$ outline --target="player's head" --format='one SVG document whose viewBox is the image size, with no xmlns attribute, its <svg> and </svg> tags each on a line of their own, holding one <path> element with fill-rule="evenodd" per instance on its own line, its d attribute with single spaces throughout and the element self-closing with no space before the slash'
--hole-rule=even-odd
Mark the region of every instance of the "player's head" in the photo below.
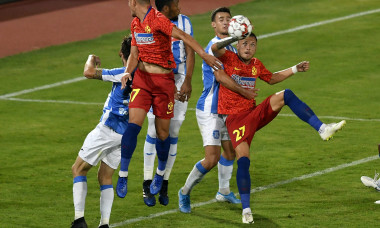
<svg viewBox="0 0 380 228">
<path fill-rule="evenodd" d="M 256 52 L 257 43 L 257 39 L 256 35 L 252 32 L 247 38 L 238 41 L 238 42 L 236 46 L 238 53 L 239 57 L 244 61 L 249 61 L 252 59 Z"/>
<path fill-rule="evenodd" d="M 142 6 L 151 5 L 150 2 L 150 0 L 128 0 L 128 4 L 131 12 L 131 15 L 134 17 L 136 17 L 136 13 L 137 9 L 138 6 Z"/>
<path fill-rule="evenodd" d="M 179 2 L 179 0 L 155 0 L 155 4 L 157 8 L 158 12 L 159 11 L 171 20 L 177 20 L 180 12 L 180 7 L 178 6 Z"/>
<path fill-rule="evenodd" d="M 221 7 L 214 10 L 211 15 L 211 26 L 213 27 L 216 34 L 219 38 L 223 38 L 227 36 L 228 36 L 228 26 L 231 18 L 231 14 L 229 8 L 225 7 Z"/>
<path fill-rule="evenodd" d="M 123 65 L 126 66 L 127 61 L 130 54 L 131 44 L 131 42 L 132 38 L 130 34 L 129 36 L 125 36 L 123 39 L 119 53 L 120 58 L 121 57 Z"/>
</svg>

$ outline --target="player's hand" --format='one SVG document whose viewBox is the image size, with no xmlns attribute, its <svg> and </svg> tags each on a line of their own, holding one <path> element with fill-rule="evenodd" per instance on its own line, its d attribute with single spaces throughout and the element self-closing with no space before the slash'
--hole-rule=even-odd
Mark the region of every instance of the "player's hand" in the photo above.
<svg viewBox="0 0 380 228">
<path fill-rule="evenodd" d="M 130 73 L 128 72 L 124 72 L 124 74 L 121 79 L 121 83 L 122 85 L 121 89 L 124 89 L 126 86 L 128 80 L 132 80 L 132 77 Z"/>
<path fill-rule="evenodd" d="M 99 67 L 100 67 L 101 63 L 100 57 L 96 56 L 97 55 L 92 55 L 92 59 L 94 64 L 96 68 Z"/>
<path fill-rule="evenodd" d="M 261 90 L 259 89 L 254 88 L 252 89 L 245 89 L 246 92 L 243 95 L 246 99 L 251 100 L 258 96 L 258 93 L 257 92 Z"/>
<path fill-rule="evenodd" d="M 298 73 L 299 72 L 307 72 L 305 71 L 309 70 L 309 61 L 303 61 L 301 62 L 296 65 Z"/>
<path fill-rule="evenodd" d="M 178 100 L 182 102 L 188 101 L 190 99 L 192 91 L 191 79 L 190 79 L 187 77 L 186 77 L 183 84 L 182 85 L 179 92 L 178 93 Z"/>
<path fill-rule="evenodd" d="M 222 66 L 222 64 L 219 59 L 214 56 L 210 55 L 206 53 L 203 57 L 201 56 L 204 61 L 211 67 L 215 70 L 223 69 Z"/>
</svg>

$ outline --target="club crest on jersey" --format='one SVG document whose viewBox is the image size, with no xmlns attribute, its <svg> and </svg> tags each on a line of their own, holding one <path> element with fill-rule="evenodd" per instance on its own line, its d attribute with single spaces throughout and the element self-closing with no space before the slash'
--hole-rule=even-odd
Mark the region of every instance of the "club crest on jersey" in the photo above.
<svg viewBox="0 0 380 228">
<path fill-rule="evenodd" d="M 254 88 L 255 86 L 255 84 L 256 78 L 250 77 L 244 77 L 234 74 L 230 77 L 236 82 L 236 83 L 240 85 L 244 88 Z"/>
<path fill-rule="evenodd" d="M 150 44 L 155 43 L 155 41 L 153 35 L 154 34 L 148 33 L 136 33 L 135 31 L 134 36 L 137 44 Z"/>
<path fill-rule="evenodd" d="M 255 76 L 257 75 L 257 70 L 255 66 L 253 66 L 252 69 L 252 75 Z"/>
<path fill-rule="evenodd" d="M 151 33 L 151 29 L 148 24 L 145 28 L 145 32 L 147 33 Z"/>
</svg>

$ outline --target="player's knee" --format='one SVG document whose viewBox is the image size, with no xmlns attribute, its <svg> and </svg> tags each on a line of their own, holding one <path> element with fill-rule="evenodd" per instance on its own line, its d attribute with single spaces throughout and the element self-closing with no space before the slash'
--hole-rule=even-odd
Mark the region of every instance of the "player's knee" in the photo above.
<svg viewBox="0 0 380 228">
<path fill-rule="evenodd" d="M 159 130 L 155 133 L 157 134 L 157 138 L 163 141 L 167 139 L 169 136 L 169 131 L 161 130 Z"/>
</svg>

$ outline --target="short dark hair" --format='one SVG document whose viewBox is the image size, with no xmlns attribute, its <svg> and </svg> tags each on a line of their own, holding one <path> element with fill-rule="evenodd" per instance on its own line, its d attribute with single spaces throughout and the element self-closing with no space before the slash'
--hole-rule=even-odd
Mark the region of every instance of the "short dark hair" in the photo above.
<svg viewBox="0 0 380 228">
<path fill-rule="evenodd" d="M 132 37 L 130 34 L 129 36 L 125 36 L 123 39 L 122 44 L 121 42 L 121 47 L 120 51 L 123 55 L 125 60 L 127 60 L 130 54 L 131 44 Z"/>
<path fill-rule="evenodd" d="M 254 37 L 256 40 L 256 44 L 258 40 L 256 35 L 252 32 L 249 34 L 249 37 Z"/>
<path fill-rule="evenodd" d="M 172 0 L 155 0 L 155 4 L 158 11 L 162 11 L 163 7 L 166 6 L 170 6 L 170 3 L 174 1 Z"/>
<path fill-rule="evenodd" d="M 215 19 L 216 14 L 220 12 L 225 12 L 231 15 L 230 9 L 226 7 L 220 7 L 216 9 L 212 12 L 211 17 L 211 21 L 212 23 Z"/>
</svg>

